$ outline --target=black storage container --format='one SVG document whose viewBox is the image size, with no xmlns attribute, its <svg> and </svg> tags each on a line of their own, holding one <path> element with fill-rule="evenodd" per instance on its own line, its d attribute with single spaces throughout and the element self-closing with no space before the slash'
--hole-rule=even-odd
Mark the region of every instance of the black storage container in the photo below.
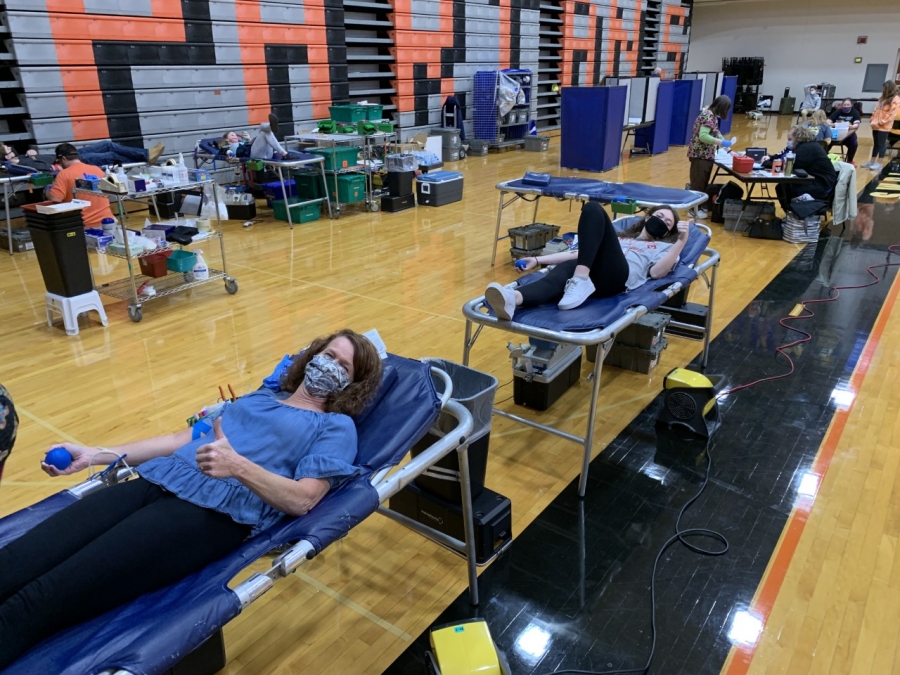
<svg viewBox="0 0 900 675">
<path fill-rule="evenodd" d="M 407 171 L 403 172 L 388 172 L 387 175 L 386 187 L 387 187 L 391 196 L 395 197 L 408 195 L 413 193 L 413 180 L 415 175 L 415 171 Z"/>
<path fill-rule="evenodd" d="M 399 212 L 416 206 L 415 195 L 411 193 L 400 196 L 383 196 L 381 199 L 381 207 L 384 212 Z"/>
<path fill-rule="evenodd" d="M 226 660 L 223 633 L 219 630 L 170 669 L 165 671 L 164 675 L 213 675 L 223 669 L 226 664 Z"/>
<path fill-rule="evenodd" d="M 242 204 L 236 204 L 232 203 L 226 205 L 229 220 L 251 220 L 257 217 L 256 203 Z"/>
<path fill-rule="evenodd" d="M 57 214 L 41 214 L 31 208 L 25 207 L 25 216 L 46 289 L 50 293 L 64 297 L 73 297 L 91 292 L 93 288 L 93 281 L 88 256 L 81 211 L 70 211 Z"/>
<path fill-rule="evenodd" d="M 514 404 L 541 411 L 546 410 L 580 379 L 580 372 L 582 360 L 582 354 L 581 349 L 573 350 L 569 355 L 558 363 L 553 369 L 533 376 L 529 382 L 524 372 L 517 370 L 513 370 Z"/>
<path fill-rule="evenodd" d="M 493 404 L 498 382 L 493 376 L 454 362 L 441 359 L 425 359 L 431 364 L 447 373 L 451 379 L 453 388 L 452 399 L 460 403 L 472 414 L 474 423 L 468 450 L 470 482 L 473 498 L 482 492 L 485 480 Z M 461 504 L 458 456 L 456 452 L 451 452 L 425 474 L 415 479 L 416 484 L 430 493 L 456 504 Z M 456 425 L 456 418 L 442 412 L 433 428 L 412 449 L 411 453 L 414 458 L 447 433 L 451 432 Z M 433 375 L 436 389 L 439 393 L 444 391 L 444 381 Z"/>
<path fill-rule="evenodd" d="M 668 314 L 673 321 L 703 328 L 706 324 L 708 309 L 706 305 L 691 302 L 687 302 L 681 307 L 670 307 L 662 304 L 656 311 Z M 675 326 L 669 325 L 667 329 L 668 334 L 697 338 L 697 333 L 681 329 Z"/>
<path fill-rule="evenodd" d="M 411 484 L 389 499 L 389 508 L 396 512 L 459 540 L 464 541 L 463 517 L 461 504 L 453 504 L 422 490 L 416 484 Z M 477 499 L 473 497 L 473 517 L 475 532 L 476 564 L 484 564 L 498 551 L 507 545 L 512 538 L 511 523 L 511 503 L 509 499 L 489 489 L 485 488 Z"/>
</svg>

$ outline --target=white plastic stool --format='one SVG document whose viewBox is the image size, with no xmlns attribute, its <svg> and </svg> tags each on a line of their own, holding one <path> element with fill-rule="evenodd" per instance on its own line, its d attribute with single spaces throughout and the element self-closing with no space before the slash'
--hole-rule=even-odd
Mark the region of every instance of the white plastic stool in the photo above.
<svg viewBox="0 0 900 675">
<path fill-rule="evenodd" d="M 97 291 L 92 291 L 81 295 L 72 297 L 65 297 L 49 293 L 45 293 L 47 321 L 48 326 L 52 327 L 54 311 L 62 315 L 67 335 L 71 336 L 79 334 L 78 315 L 93 310 L 98 313 L 103 326 L 108 326 L 107 316 Z"/>
</svg>

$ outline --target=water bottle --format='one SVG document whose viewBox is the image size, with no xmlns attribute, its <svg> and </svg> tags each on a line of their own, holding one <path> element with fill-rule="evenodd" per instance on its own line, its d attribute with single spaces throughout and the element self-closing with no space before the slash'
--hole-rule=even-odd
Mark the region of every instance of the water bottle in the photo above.
<svg viewBox="0 0 900 675">
<path fill-rule="evenodd" d="M 795 159 L 795 153 L 789 152 L 785 155 L 784 170 L 784 176 L 792 176 L 793 170 Z"/>
</svg>

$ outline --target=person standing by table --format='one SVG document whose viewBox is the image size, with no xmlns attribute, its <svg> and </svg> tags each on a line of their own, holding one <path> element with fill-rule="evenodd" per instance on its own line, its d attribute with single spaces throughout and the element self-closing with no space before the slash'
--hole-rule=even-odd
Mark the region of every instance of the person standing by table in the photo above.
<svg viewBox="0 0 900 675">
<path fill-rule="evenodd" d="M 877 102 L 870 119 L 870 124 L 872 128 L 874 145 L 871 161 L 864 163 L 861 167 L 879 171 L 882 167 L 881 160 L 885 157 L 887 149 L 887 141 L 900 107 L 900 88 L 892 81 L 888 80 L 884 83 L 882 95 Z"/>
<path fill-rule="evenodd" d="M 708 187 L 713 168 L 716 151 L 718 147 L 730 148 L 732 142 L 723 138 L 718 128 L 719 120 L 727 115 L 731 107 L 732 103 L 729 97 L 723 95 L 716 98 L 710 106 L 702 111 L 695 121 L 692 137 L 687 153 L 690 161 L 690 182 L 689 189 L 701 192 L 705 192 Z M 704 209 L 698 207 L 694 215 L 698 219 L 704 219 L 708 217 L 708 212 Z"/>
<path fill-rule="evenodd" d="M 73 200 L 76 180 L 88 176 L 101 178 L 105 177 L 105 172 L 98 167 L 84 163 L 79 156 L 78 150 L 71 143 L 62 143 L 55 148 L 57 162 L 62 168 L 57 174 L 52 184 L 46 189 L 46 195 L 49 200 L 56 202 L 68 202 Z M 95 195 L 85 192 L 79 193 L 79 199 L 89 201 L 90 205 L 83 209 L 82 214 L 83 222 L 86 227 L 98 227 L 105 218 L 114 218 L 110 207 L 109 198 L 101 192 Z"/>
<path fill-rule="evenodd" d="M 852 163 L 858 148 L 858 138 L 856 132 L 861 122 L 861 116 L 859 111 L 854 107 L 852 99 L 846 98 L 837 106 L 836 106 L 829 117 L 829 125 L 833 128 L 838 123 L 847 123 L 849 126 L 848 134 L 843 140 L 833 142 L 829 148 L 830 150 L 835 144 L 842 145 L 847 149 L 846 162 Z"/>
</svg>

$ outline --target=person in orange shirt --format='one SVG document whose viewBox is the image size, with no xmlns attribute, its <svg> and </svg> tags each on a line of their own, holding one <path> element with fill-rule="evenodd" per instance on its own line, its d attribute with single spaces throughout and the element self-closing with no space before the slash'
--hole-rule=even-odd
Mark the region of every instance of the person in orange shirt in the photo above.
<svg viewBox="0 0 900 675">
<path fill-rule="evenodd" d="M 49 199 L 55 202 L 64 202 L 71 201 L 74 197 L 74 189 L 76 180 L 82 178 L 86 175 L 101 177 L 105 176 L 104 170 L 82 162 L 74 145 L 66 142 L 57 146 L 55 150 L 57 162 L 62 168 L 57 174 L 53 183 L 47 190 L 46 194 Z M 91 202 L 82 212 L 83 223 L 87 227 L 95 227 L 101 225 L 103 218 L 114 218 L 110 206 L 109 199 L 103 194 L 93 195 L 86 193 L 79 193 L 78 198 Z"/>
</svg>

